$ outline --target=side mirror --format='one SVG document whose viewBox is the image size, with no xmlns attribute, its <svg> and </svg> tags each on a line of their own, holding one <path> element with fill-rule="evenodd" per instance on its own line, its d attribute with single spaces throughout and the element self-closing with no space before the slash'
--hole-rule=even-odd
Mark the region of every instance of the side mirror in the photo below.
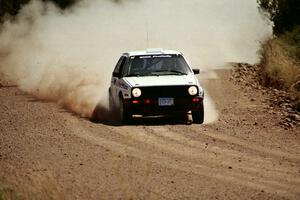
<svg viewBox="0 0 300 200">
<path fill-rule="evenodd" d="M 113 72 L 113 77 L 118 77 L 119 79 L 120 73 L 118 72 Z"/>
<path fill-rule="evenodd" d="M 196 74 L 200 74 L 200 69 L 193 69 L 193 73 Z"/>
</svg>

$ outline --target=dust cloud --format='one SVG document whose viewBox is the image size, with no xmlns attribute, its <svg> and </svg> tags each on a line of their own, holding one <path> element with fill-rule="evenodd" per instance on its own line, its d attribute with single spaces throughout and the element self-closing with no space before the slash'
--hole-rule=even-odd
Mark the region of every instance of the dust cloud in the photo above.
<svg viewBox="0 0 300 200">
<path fill-rule="evenodd" d="M 261 42 L 271 34 L 271 27 L 259 14 L 257 7 L 256 0 L 226 0 L 222 1 L 192 0 L 187 1 L 175 0 L 125 0 L 121 1 L 101 0 L 91 0 L 81 1 L 66 11 L 62 11 L 49 3 L 43 3 L 36 0 L 23 7 L 20 13 L 14 21 L 7 20 L 1 29 L 0 40 L 0 54 L 5 55 L 0 61 L 0 71 L 23 90 L 42 100 L 54 101 L 73 112 L 85 117 L 90 117 L 96 105 L 101 106 L 105 110 L 108 106 L 108 91 L 111 73 L 116 62 L 121 53 L 130 50 L 142 50 L 148 47 L 180 50 L 189 59 L 191 65 L 205 71 L 228 62 L 243 62 L 254 63 L 258 61 L 257 52 Z M 217 112 L 214 108 L 212 100 L 208 99 L 206 110 L 207 122 L 213 122 L 217 117 Z"/>
</svg>

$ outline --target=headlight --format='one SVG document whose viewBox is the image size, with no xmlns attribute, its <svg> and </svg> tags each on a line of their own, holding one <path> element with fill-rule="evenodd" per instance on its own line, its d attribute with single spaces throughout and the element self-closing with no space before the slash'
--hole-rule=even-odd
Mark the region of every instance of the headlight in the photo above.
<svg viewBox="0 0 300 200">
<path fill-rule="evenodd" d="M 133 97 L 138 98 L 136 97 L 140 97 L 142 93 L 140 89 L 138 88 L 134 88 L 132 91 L 132 93 Z"/>
<path fill-rule="evenodd" d="M 197 87 L 195 86 L 191 86 L 190 88 L 189 86 L 188 93 L 192 96 L 197 95 L 198 91 Z"/>
</svg>

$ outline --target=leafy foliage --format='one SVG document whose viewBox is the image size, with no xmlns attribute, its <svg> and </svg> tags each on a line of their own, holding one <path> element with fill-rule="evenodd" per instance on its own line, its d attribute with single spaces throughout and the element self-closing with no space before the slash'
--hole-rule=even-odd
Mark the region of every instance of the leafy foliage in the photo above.
<svg viewBox="0 0 300 200">
<path fill-rule="evenodd" d="M 55 3 L 60 7 L 63 9 L 64 9 L 74 4 L 77 0 L 42 0 L 45 1 L 51 1 Z"/>
<path fill-rule="evenodd" d="M 14 15 L 18 14 L 19 11 L 21 7 L 29 2 L 31 0 L 0 0 L 0 18 L 1 18 L 7 14 L 10 15 L 14 16 Z M 78 0 L 41 0 L 44 1 L 48 1 L 53 2 L 59 6 L 60 8 L 64 9 L 70 6 L 76 2 Z"/>
<path fill-rule="evenodd" d="M 16 15 L 21 7 L 23 5 L 29 2 L 29 0 L 10 0 L 12 1 L 4 0 L 0 0 L 0 15 L 2 18 L 5 14 Z"/>
<path fill-rule="evenodd" d="M 300 25 L 300 1 L 298 0 L 257 0 L 260 7 L 263 11 L 267 12 L 271 20 L 274 24 L 274 28 L 273 28 L 275 36 L 276 35 L 280 35 L 287 31 L 292 31 L 295 26 Z"/>
</svg>

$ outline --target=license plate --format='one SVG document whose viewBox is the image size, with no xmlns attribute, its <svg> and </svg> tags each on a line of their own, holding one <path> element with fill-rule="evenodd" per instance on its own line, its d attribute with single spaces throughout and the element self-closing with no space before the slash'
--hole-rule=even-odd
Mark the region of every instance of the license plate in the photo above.
<svg viewBox="0 0 300 200">
<path fill-rule="evenodd" d="M 161 106 L 173 106 L 174 104 L 174 98 L 159 98 L 158 101 L 158 105 Z"/>
</svg>

